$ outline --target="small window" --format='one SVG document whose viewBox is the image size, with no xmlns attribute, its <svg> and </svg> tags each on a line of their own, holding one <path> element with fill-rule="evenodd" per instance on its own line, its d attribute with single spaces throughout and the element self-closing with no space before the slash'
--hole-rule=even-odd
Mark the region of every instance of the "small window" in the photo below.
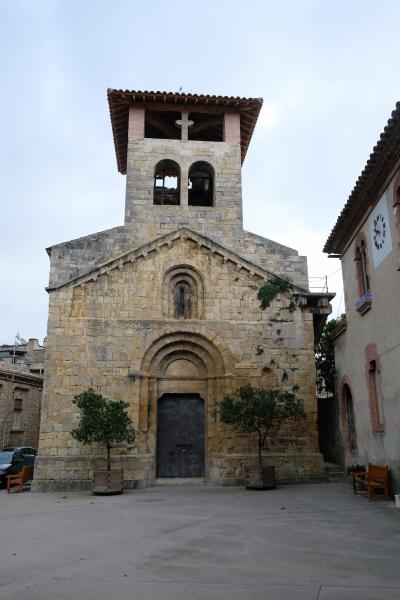
<svg viewBox="0 0 400 600">
<path fill-rule="evenodd" d="M 394 213 L 397 228 L 399 229 L 400 221 L 400 174 L 399 174 L 396 179 L 394 186 L 393 208 L 393 215 Z"/>
<path fill-rule="evenodd" d="M 370 282 L 368 268 L 368 253 L 366 244 L 364 240 L 361 240 L 356 249 L 356 255 L 355 259 L 356 263 L 356 272 L 359 291 L 360 296 L 364 296 L 366 294 L 370 291 Z"/>
<path fill-rule="evenodd" d="M 192 288 L 190 280 L 182 280 L 175 283 L 174 294 L 174 317 L 180 319 L 188 319 L 192 318 L 192 303 L 193 295 L 195 292 Z"/>
<path fill-rule="evenodd" d="M 384 427 L 382 396 L 380 386 L 381 383 L 379 369 L 378 370 L 377 360 L 370 360 L 368 373 L 371 415 L 371 420 L 374 431 L 382 431 Z"/>
<path fill-rule="evenodd" d="M 21 425 L 22 405 L 22 399 L 16 398 L 14 401 L 14 406 L 13 419 L 12 428 L 13 430 L 17 430 L 21 429 Z"/>
<path fill-rule="evenodd" d="M 343 387 L 343 392 L 344 406 L 346 414 L 347 422 L 347 428 L 349 448 L 351 452 L 356 451 L 357 449 L 357 443 L 355 423 L 353 401 L 351 391 L 348 385 L 346 383 Z"/>
<path fill-rule="evenodd" d="M 153 202 L 156 205 L 180 205 L 180 169 L 178 164 L 171 160 L 162 160 L 155 166 L 154 179 Z"/>
<path fill-rule="evenodd" d="M 204 308 L 204 285 L 202 277 L 200 273 L 190 265 L 176 265 L 167 271 L 163 277 L 162 290 L 162 294 L 163 316 L 168 319 L 199 319 L 203 318 Z"/>
<path fill-rule="evenodd" d="M 397 209 L 399 209 L 400 207 L 400 182 L 398 186 L 396 186 L 395 195 L 395 202 L 394 204 Z"/>
<path fill-rule="evenodd" d="M 191 206 L 213 206 L 214 190 L 214 170 L 207 162 L 195 162 L 190 168 L 188 182 L 188 204 Z"/>
</svg>

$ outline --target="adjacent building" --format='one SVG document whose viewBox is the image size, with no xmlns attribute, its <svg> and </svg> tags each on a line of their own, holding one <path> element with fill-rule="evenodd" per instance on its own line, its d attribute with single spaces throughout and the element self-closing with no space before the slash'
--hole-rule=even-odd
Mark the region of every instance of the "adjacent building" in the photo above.
<svg viewBox="0 0 400 600">
<path fill-rule="evenodd" d="M 293 249 L 243 230 L 241 170 L 262 103 L 262 99 L 109 89 L 108 96 L 118 168 L 126 178 L 125 225 L 49 247 L 50 264 L 48 338 L 39 450 L 33 490 L 80 489 L 89 487 L 93 468 L 104 463 L 100 448 L 80 446 L 69 434 L 80 417 L 72 398 L 90 386 L 108 398 L 126 400 L 138 434 L 135 446 L 114 450 L 114 463 L 123 467 L 126 487 L 151 485 L 158 479 L 195 477 L 222 484 L 241 482 L 244 462 L 255 457 L 256 445 L 252 436 L 236 433 L 218 420 L 218 401 L 243 383 L 295 389 L 304 402 L 307 417 L 300 423 L 288 425 L 271 437 L 265 459 L 276 466 L 279 482 L 318 480 L 325 475 L 318 442 L 314 354 L 314 338 L 330 311 L 330 295 L 309 293 L 306 258 Z M 288 284 L 263 312 L 257 296 L 261 285 L 278 280 Z"/>
<path fill-rule="evenodd" d="M 0 365 L 14 365 L 37 375 L 43 375 L 44 371 L 45 353 L 45 339 L 43 345 L 41 345 L 36 338 L 30 338 L 27 342 L 23 339 L 21 343 L 9 344 L 4 344 L 0 346 Z"/>
<path fill-rule="evenodd" d="M 329 237 L 324 248 L 325 252 L 340 256 L 342 264 L 346 312 L 346 321 L 336 330 L 335 349 L 340 425 L 344 463 L 349 464 L 371 462 L 390 466 L 395 486 L 400 487 L 400 312 L 399 308 L 400 294 L 400 102 L 395 108 Z"/>
<path fill-rule="evenodd" d="M 43 383 L 43 377 L 29 372 L 19 366 L 0 364 L 0 415 L 1 433 L 0 448 L 7 446 L 28 446 L 38 449 L 41 402 Z"/>
</svg>

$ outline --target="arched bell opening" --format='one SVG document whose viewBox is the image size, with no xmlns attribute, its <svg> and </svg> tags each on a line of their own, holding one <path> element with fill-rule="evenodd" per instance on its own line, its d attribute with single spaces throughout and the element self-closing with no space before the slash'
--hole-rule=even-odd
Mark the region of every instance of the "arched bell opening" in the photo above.
<svg viewBox="0 0 400 600">
<path fill-rule="evenodd" d="M 214 183 L 215 177 L 213 168 L 209 163 L 202 161 L 193 163 L 189 169 L 188 182 L 188 202 L 189 206 L 197 206 L 212 207 L 214 204 Z"/>
<path fill-rule="evenodd" d="M 161 160 L 155 167 L 154 174 L 153 197 L 153 205 L 180 205 L 180 167 L 174 160 Z"/>
</svg>

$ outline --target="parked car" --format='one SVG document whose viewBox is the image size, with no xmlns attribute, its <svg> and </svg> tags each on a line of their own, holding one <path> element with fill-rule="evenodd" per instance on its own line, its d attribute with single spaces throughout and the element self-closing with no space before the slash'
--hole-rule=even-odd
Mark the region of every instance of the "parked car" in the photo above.
<svg viewBox="0 0 400 600">
<path fill-rule="evenodd" d="M 23 455 L 24 461 L 25 466 L 34 466 L 34 463 L 37 452 L 34 448 L 30 447 L 6 447 L 2 449 L 4 450 L 2 451 L 17 451 L 21 453 Z"/>
<path fill-rule="evenodd" d="M 20 451 L 16 450 L 4 450 L 0 452 L 0 487 L 6 487 L 7 481 L 7 475 L 16 474 L 20 472 L 25 465 L 24 457 Z"/>
</svg>

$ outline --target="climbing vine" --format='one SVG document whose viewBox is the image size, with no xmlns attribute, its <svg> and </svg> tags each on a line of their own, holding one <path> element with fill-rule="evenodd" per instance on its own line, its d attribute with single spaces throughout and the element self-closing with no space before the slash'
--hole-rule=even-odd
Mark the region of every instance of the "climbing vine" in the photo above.
<svg viewBox="0 0 400 600">
<path fill-rule="evenodd" d="M 286 281 L 274 278 L 265 283 L 259 290 L 257 296 L 260 301 L 260 309 L 265 310 L 279 293 L 286 291 L 290 288 L 290 283 Z"/>
<path fill-rule="evenodd" d="M 345 316 L 344 314 L 338 319 L 330 319 L 325 325 L 316 349 L 317 391 L 321 394 L 326 392 L 332 394 L 334 393 L 335 363 L 334 349 L 332 333 L 337 327 L 345 321 Z"/>
</svg>

